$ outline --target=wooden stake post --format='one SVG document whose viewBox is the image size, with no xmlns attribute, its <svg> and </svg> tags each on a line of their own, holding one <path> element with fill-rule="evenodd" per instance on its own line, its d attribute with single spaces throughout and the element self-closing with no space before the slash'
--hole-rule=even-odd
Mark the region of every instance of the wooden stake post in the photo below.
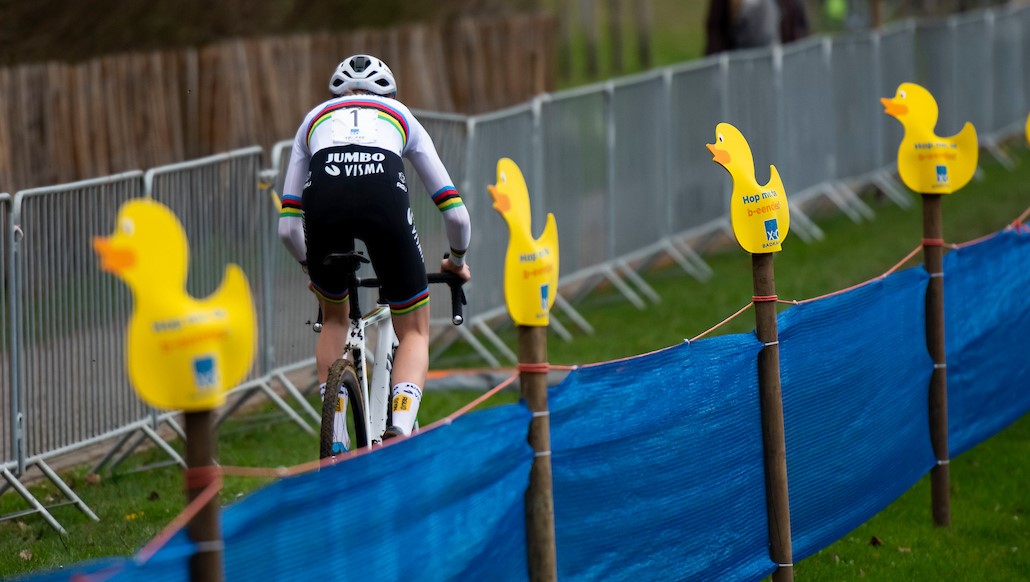
<svg viewBox="0 0 1030 582">
<path fill-rule="evenodd" d="M 530 483 L 525 496 L 527 527 L 527 545 L 530 580 L 534 582 L 557 580 L 556 545 L 554 522 L 553 493 L 547 390 L 547 364 L 546 327 L 518 326 L 521 395 L 534 415 L 530 425 L 528 440 L 535 453 L 530 478 Z"/>
<path fill-rule="evenodd" d="M 186 452 L 187 469 L 185 473 L 188 501 L 192 502 L 212 483 L 219 478 L 215 472 L 216 456 L 212 411 L 185 412 Z M 220 524 L 220 514 L 217 496 L 213 496 L 204 506 L 188 523 L 187 532 L 190 538 L 197 545 L 197 551 L 190 559 L 190 574 L 192 582 L 220 582 L 224 580 L 223 547 Z"/>
<path fill-rule="evenodd" d="M 950 509 L 947 392 L 943 284 L 943 234 L 941 196 L 934 194 L 922 194 L 923 208 L 923 242 L 924 264 L 930 276 L 926 296 L 926 338 L 928 350 L 934 363 L 929 392 L 929 415 L 931 442 L 937 463 L 931 470 L 931 496 L 933 521 L 936 526 L 951 526 Z"/>
<path fill-rule="evenodd" d="M 778 566 L 772 577 L 775 582 L 793 581 L 792 553 L 784 423 L 780 377 L 775 285 L 772 253 L 752 254 L 756 327 L 757 339 L 765 344 L 758 356 L 758 367 L 767 506 L 768 526 L 770 545 L 770 557 Z"/>
</svg>

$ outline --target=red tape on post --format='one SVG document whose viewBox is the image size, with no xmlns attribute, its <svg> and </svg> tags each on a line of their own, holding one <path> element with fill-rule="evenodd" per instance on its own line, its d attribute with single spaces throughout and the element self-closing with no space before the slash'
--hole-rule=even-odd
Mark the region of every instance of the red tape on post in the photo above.
<svg viewBox="0 0 1030 582">
<path fill-rule="evenodd" d="M 924 247 L 931 246 L 942 246 L 945 244 L 943 239 L 939 238 L 925 238 L 921 240 Z"/>
<path fill-rule="evenodd" d="M 769 295 L 767 296 L 753 296 L 752 299 L 753 302 L 773 302 L 778 300 L 778 295 Z"/>
<path fill-rule="evenodd" d="M 221 484 L 221 469 L 216 465 L 211 466 L 188 468 L 184 470 L 184 476 L 185 486 L 188 491 L 205 488 L 214 483 Z"/>
<path fill-rule="evenodd" d="M 519 363 L 517 368 L 520 373 L 542 373 L 547 374 L 550 370 L 550 363 Z"/>
</svg>

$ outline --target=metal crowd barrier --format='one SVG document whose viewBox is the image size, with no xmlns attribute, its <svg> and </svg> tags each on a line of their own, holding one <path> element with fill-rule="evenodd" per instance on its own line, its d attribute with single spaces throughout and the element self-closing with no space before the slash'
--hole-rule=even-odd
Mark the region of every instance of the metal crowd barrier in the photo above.
<svg viewBox="0 0 1030 582">
<path fill-rule="evenodd" d="M 529 186 L 536 235 L 542 229 L 546 212 L 555 213 L 559 227 L 562 278 L 551 329 L 567 340 L 573 337 L 563 318 L 589 334 L 591 327 L 571 303 L 605 281 L 639 307 L 661 299 L 637 273 L 658 257 L 666 256 L 699 280 L 712 273 L 693 245 L 728 229 L 729 183 L 705 150 L 721 120 L 737 124 L 753 147 L 759 181 L 768 178 L 767 164 L 777 165 L 792 201 L 792 231 L 803 240 L 819 239 L 823 232 L 805 213 L 805 203 L 822 196 L 858 222 L 873 213 L 855 193 L 860 186 L 875 185 L 899 205 L 910 205 L 911 195 L 892 178 L 901 125 L 884 115 L 878 98 L 892 95 L 901 82 L 914 80 L 930 88 L 941 106 L 940 134 L 951 133 L 973 120 L 986 150 L 1006 164 L 1000 141 L 1021 129 L 1030 105 L 1030 5 L 1010 5 L 935 21 L 895 23 L 879 31 L 813 38 L 787 46 L 729 53 L 608 82 L 540 96 L 521 106 L 478 116 L 415 112 L 432 137 L 473 219 L 474 239 L 466 325 L 450 327 L 447 301 L 431 302 L 435 350 L 464 339 L 493 367 L 517 359 L 494 330 L 506 322 L 502 271 L 508 231 L 485 189 L 496 180 L 496 159 L 509 156 L 521 166 Z M 163 425 L 181 434 L 174 414 L 153 412 L 139 401 L 125 377 L 122 345 L 132 297 L 122 283 L 97 269 L 89 238 L 113 231 L 118 205 L 131 198 L 148 195 L 171 207 L 185 226 L 191 245 L 188 291 L 195 296 L 207 296 L 221 282 L 227 262 L 240 264 L 249 277 L 259 316 L 259 354 L 248 380 L 233 389 L 220 421 L 261 392 L 312 434 L 319 416 L 287 374 L 313 364 L 315 300 L 303 301 L 306 278 L 277 239 L 274 192 L 280 192 L 292 141 L 276 143 L 266 164 L 260 148 L 254 147 L 160 168 L 0 196 L 0 258 L 9 285 L 0 288 L 3 301 L 0 405 L 6 428 L 0 435 L 0 492 L 13 488 L 57 529 L 61 526 L 21 483 L 27 470 L 38 469 L 87 515 L 97 518 L 52 471 L 47 460 L 85 447 L 118 440 L 94 469 L 116 465 L 148 438 L 175 462 L 184 462 L 156 431 Z M 448 244 L 439 212 L 418 179 L 408 179 L 412 207 L 430 271 Z M 280 397 L 272 382 L 283 386 L 294 405 Z"/>
<path fill-rule="evenodd" d="M 8 337 L 8 316 L 7 285 L 0 285 L 0 336 L 0 387 L 0 418 L 5 424 L 7 430 L 0 430 L 0 460 L 18 459 L 20 453 L 15 446 L 15 428 L 19 423 L 19 409 L 16 405 L 14 391 L 7 388 L 10 384 L 10 360 L 9 355 L 10 341 Z M 8 236 L 10 196 L 7 192 L 0 192 L 0 266 L 5 277 L 8 270 Z"/>
<path fill-rule="evenodd" d="M 148 411 L 132 390 L 124 371 L 125 322 L 130 316 L 131 298 L 125 286 L 100 270 L 93 256 L 90 237 L 113 232 L 118 208 L 125 201 L 142 195 L 142 173 L 137 171 L 94 180 L 17 192 L 11 204 L 7 237 L 10 248 L 8 305 L 10 316 L 8 322 L 9 385 L 13 396 L 13 430 L 14 458 L 4 457 L 4 474 L 8 486 L 14 487 L 31 506 L 58 530 L 64 531 L 43 505 L 33 498 L 9 472 L 13 468 L 19 477 L 34 466 L 60 489 L 67 500 L 58 504 L 74 503 L 92 519 L 98 519 L 46 464 L 53 457 L 141 430 L 152 422 Z"/>
</svg>

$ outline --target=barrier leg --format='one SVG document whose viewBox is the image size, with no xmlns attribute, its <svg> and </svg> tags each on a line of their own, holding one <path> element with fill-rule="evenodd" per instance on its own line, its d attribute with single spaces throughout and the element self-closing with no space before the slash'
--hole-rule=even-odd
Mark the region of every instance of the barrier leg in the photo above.
<svg viewBox="0 0 1030 582">
<path fill-rule="evenodd" d="M 39 513 L 47 523 L 62 535 L 66 536 L 67 532 L 61 525 L 47 510 L 20 482 L 16 476 L 4 467 L 0 467 L 0 473 L 16 492 L 34 508 L 26 513 Z"/>
<path fill-rule="evenodd" d="M 100 520 L 92 510 L 72 490 L 46 463 L 41 460 L 34 463 L 40 470 L 62 493 L 69 500 L 92 521 L 99 522 Z"/>
</svg>

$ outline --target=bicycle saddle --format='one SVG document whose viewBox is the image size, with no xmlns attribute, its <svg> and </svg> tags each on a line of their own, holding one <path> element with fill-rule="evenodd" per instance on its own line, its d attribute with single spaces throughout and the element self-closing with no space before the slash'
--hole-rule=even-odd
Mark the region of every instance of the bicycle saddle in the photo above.
<svg viewBox="0 0 1030 582">
<path fill-rule="evenodd" d="M 342 253 L 331 253 L 327 255 L 323 261 L 323 265 L 327 266 L 336 265 L 342 265 L 352 271 L 357 271 L 361 263 L 370 263 L 370 260 L 360 252 L 356 251 Z"/>
</svg>

